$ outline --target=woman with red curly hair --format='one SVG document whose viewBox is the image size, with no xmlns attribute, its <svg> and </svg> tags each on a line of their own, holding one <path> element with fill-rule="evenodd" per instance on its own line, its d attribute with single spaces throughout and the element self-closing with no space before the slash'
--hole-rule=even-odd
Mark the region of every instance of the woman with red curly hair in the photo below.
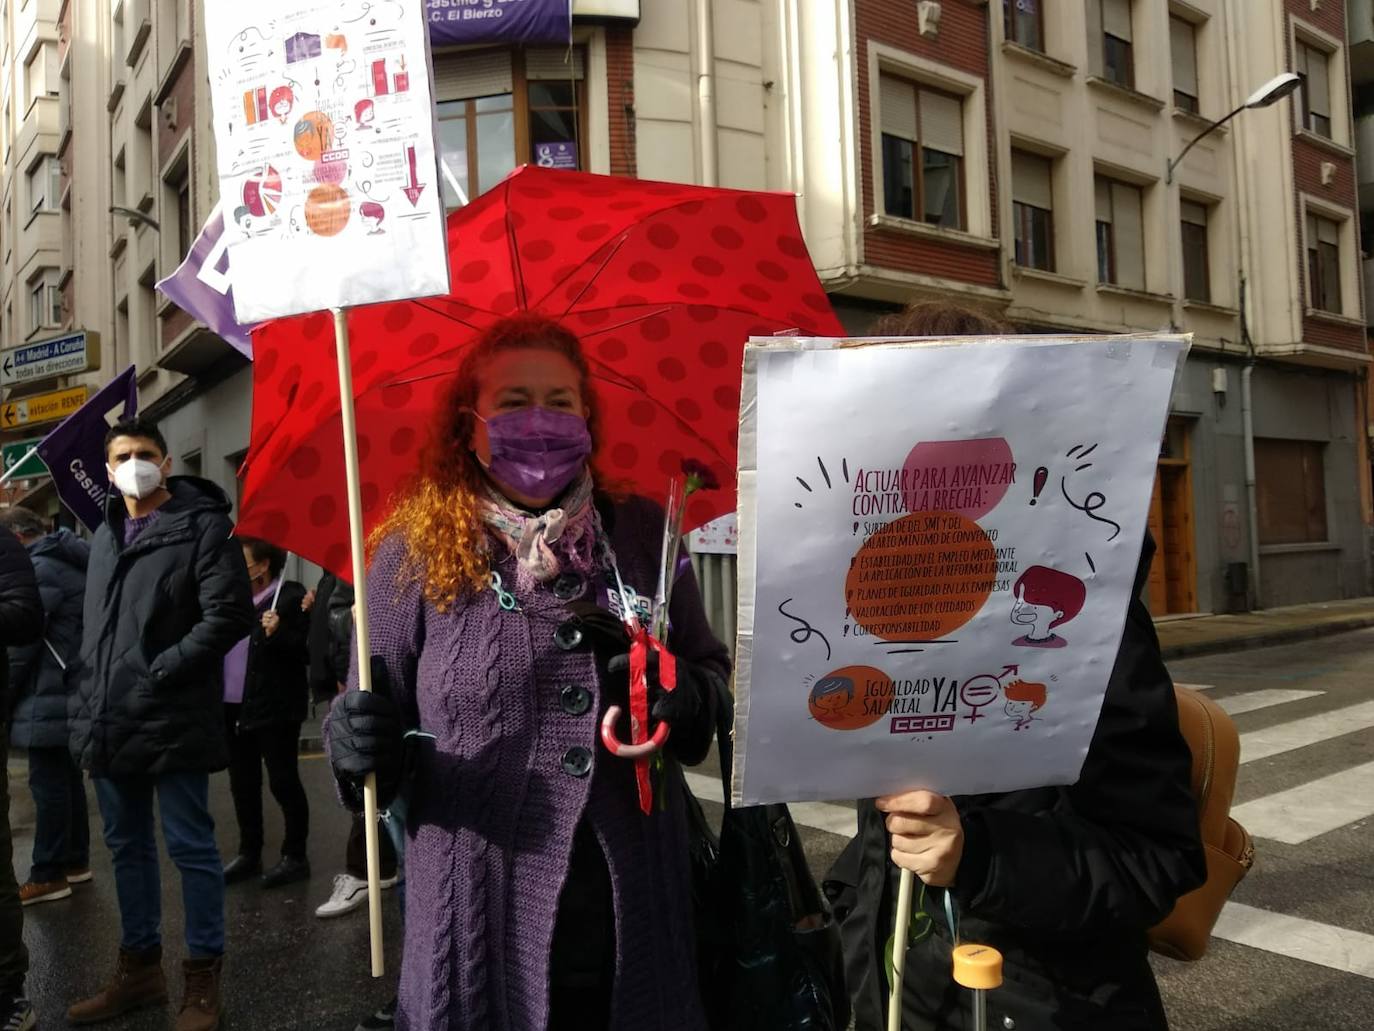
<svg viewBox="0 0 1374 1031">
<path fill-rule="evenodd" d="M 421 472 L 373 536 L 368 598 L 376 694 L 349 691 L 337 701 L 327 727 L 330 756 L 345 800 L 358 806 L 363 775 L 377 773 L 380 805 L 394 797 L 407 767 L 407 913 L 397 1026 L 403 1029 L 704 1029 L 695 975 L 685 812 L 680 792 L 660 789 L 652 815 L 640 811 L 633 763 L 610 755 L 598 742 L 598 726 L 609 705 L 626 706 L 628 641 L 619 618 L 620 597 L 639 610 L 656 585 L 664 518 L 660 508 L 640 498 L 614 498 L 598 489 L 589 464 L 596 433 L 595 397 L 578 339 L 557 322 L 526 314 L 494 324 L 466 355 L 422 459 Z M 669 724 L 668 764 L 701 762 L 711 745 L 715 694 L 729 674 L 728 652 L 711 634 L 689 565 L 672 592 L 668 646 L 677 658 L 677 689 L 665 692 L 651 673 L 651 717 Z"/>
</svg>

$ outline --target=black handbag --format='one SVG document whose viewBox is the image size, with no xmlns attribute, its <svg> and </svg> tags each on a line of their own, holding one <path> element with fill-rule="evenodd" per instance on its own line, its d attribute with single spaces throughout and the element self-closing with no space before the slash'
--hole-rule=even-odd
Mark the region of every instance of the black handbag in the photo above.
<svg viewBox="0 0 1374 1031">
<path fill-rule="evenodd" d="M 721 1031 L 846 1031 L 850 1015 L 838 926 L 810 871 L 801 841 L 786 805 L 776 804 L 739 808 L 729 806 L 732 753 L 730 722 L 734 701 L 722 684 L 717 712 L 717 737 L 726 805 L 720 835 L 716 835 L 683 778 L 678 778 L 686 798 L 700 989 L 710 1028 Z"/>
</svg>

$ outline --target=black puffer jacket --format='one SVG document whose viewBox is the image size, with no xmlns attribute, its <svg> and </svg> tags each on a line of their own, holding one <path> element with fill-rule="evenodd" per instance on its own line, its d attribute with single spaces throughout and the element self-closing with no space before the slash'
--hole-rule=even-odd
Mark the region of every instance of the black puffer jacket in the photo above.
<svg viewBox="0 0 1374 1031">
<path fill-rule="evenodd" d="M 228 762 L 223 713 L 223 658 L 229 649 L 252 631 L 254 615 L 250 585 L 239 542 L 232 537 L 229 499 L 214 483 L 194 477 L 172 477 L 167 484 L 172 493 L 159 518 L 126 548 L 123 542 L 126 507 L 114 496 L 93 543 L 85 603 L 80 689 L 74 698 L 71 747 L 78 764 L 97 776 L 119 777 L 222 770 Z"/>
<path fill-rule="evenodd" d="M 338 580 L 329 599 L 327 612 L 328 626 L 328 669 L 340 685 L 347 682 L 354 649 L 353 634 L 355 591 L 351 584 Z"/>
<path fill-rule="evenodd" d="M 270 597 L 257 607 L 257 621 L 251 634 L 243 698 L 238 720 L 239 727 L 246 730 L 273 724 L 300 724 L 306 719 L 308 705 L 308 663 L 307 638 L 310 617 L 300 608 L 306 591 L 299 582 L 285 581 L 276 605 L 281 624 L 276 633 L 269 638 L 261 624 L 261 616 L 272 606 Z"/>
<path fill-rule="evenodd" d="M 28 546 L 44 608 L 45 626 L 41 639 L 10 651 L 12 713 L 10 742 L 17 748 L 65 747 L 69 739 L 68 697 L 75 691 L 80 671 L 80 654 L 86 573 L 90 552 L 89 544 L 65 528 L 43 536 Z"/>
<path fill-rule="evenodd" d="M 0 647 L 8 648 L 30 644 L 41 639 L 44 623 L 44 613 L 31 560 L 25 548 L 10 531 L 0 528 Z M 9 661 L 0 661 L 0 713 L 8 714 L 11 706 L 9 694 Z"/>
<path fill-rule="evenodd" d="M 1149 614 L 1137 598 L 1130 603 L 1123 640 L 1080 779 L 1075 785 L 956 799 L 967 838 L 954 892 L 961 940 L 995 946 L 1005 958 L 1005 985 L 989 995 L 989 1026 L 1031 1031 L 1158 1031 L 1168 1027 L 1147 957 L 1145 931 L 1170 912 L 1177 898 L 1202 883 L 1206 874 L 1196 806 L 1190 791 L 1190 754 L 1178 728 L 1174 694 Z M 859 1030 L 882 1031 L 888 994 L 884 949 L 890 934 L 898 874 L 891 862 L 883 815 L 867 800 L 859 805 L 859 833 L 833 867 L 825 888 L 842 920 L 848 978 Z M 904 1029 L 957 1031 L 971 1026 L 969 993 L 952 982 L 949 934 L 941 889 L 925 890 L 933 932 L 909 948 L 904 983 Z M 1143 589 L 1155 544 L 1147 537 L 1137 574 L 1136 595 Z"/>
</svg>

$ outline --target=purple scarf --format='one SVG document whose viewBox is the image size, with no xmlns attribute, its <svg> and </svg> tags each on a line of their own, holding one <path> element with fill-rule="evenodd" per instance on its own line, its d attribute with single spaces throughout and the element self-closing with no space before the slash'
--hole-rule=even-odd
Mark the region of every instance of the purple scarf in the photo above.
<svg viewBox="0 0 1374 1031">
<path fill-rule="evenodd" d="M 223 668 L 224 680 L 224 699 L 226 703 L 237 704 L 242 702 L 246 684 L 247 666 L 251 634 L 235 644 L 225 656 Z M 274 580 L 261 591 L 254 595 L 253 601 L 256 608 L 271 597 L 278 582 Z"/>
</svg>

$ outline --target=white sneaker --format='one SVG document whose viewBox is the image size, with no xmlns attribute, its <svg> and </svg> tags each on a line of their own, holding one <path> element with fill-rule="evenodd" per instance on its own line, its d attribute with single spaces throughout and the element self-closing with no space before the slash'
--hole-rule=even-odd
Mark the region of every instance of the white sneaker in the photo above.
<svg viewBox="0 0 1374 1031">
<path fill-rule="evenodd" d="M 368 894 L 367 882 L 346 873 L 335 875 L 331 897 L 316 909 L 316 916 L 322 918 L 338 917 L 361 907 L 367 902 Z"/>
</svg>

